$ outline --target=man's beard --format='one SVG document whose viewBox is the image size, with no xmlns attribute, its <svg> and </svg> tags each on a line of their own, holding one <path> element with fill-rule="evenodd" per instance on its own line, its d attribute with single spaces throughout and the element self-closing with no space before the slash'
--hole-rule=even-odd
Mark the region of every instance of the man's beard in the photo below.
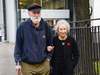
<svg viewBox="0 0 100 75">
<path fill-rule="evenodd" d="M 30 16 L 30 18 L 34 24 L 38 24 L 41 20 L 41 16 L 39 17 L 34 17 Z"/>
</svg>

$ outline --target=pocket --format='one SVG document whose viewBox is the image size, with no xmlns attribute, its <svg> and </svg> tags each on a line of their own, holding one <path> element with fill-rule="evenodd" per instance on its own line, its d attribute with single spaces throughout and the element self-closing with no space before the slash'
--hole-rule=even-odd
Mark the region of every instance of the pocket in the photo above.
<svg viewBox="0 0 100 75">
<path fill-rule="evenodd" d="M 49 66 L 50 64 L 50 60 L 49 62 L 46 58 L 46 62 Z"/>
<path fill-rule="evenodd" d="M 72 61 L 71 64 L 72 70 L 71 68 L 72 71 L 71 72 L 73 73 L 73 67 L 74 69 L 73 65 L 74 65 Z M 72 75 L 73 75 L 74 74 L 72 74 Z"/>
<path fill-rule="evenodd" d="M 71 61 L 68 67 L 69 67 L 69 72 L 72 72 L 73 68 L 73 65 Z"/>
<path fill-rule="evenodd" d="M 45 69 L 50 72 L 50 63 L 46 58 L 45 60 L 45 64 L 44 62 L 45 66 Z"/>
</svg>

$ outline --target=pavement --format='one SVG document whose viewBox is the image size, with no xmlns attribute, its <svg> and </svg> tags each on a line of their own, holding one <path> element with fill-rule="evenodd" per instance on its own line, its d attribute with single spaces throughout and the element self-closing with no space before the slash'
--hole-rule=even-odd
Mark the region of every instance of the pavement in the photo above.
<svg viewBox="0 0 100 75">
<path fill-rule="evenodd" d="M 15 69 L 15 65 L 14 56 L 14 45 L 16 44 L 12 43 L 0 43 L 0 75 L 17 75 L 17 73 Z"/>
</svg>

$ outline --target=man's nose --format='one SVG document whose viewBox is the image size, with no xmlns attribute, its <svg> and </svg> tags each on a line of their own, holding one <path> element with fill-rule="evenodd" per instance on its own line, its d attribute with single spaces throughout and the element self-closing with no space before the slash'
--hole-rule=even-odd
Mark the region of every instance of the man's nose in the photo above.
<svg viewBox="0 0 100 75">
<path fill-rule="evenodd" d="M 39 14 L 36 14 L 37 17 Z"/>
</svg>

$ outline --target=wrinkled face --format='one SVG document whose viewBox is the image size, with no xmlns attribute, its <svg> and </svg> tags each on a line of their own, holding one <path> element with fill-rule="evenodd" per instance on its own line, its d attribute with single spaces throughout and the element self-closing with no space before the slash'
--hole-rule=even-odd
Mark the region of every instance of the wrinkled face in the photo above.
<svg viewBox="0 0 100 75">
<path fill-rule="evenodd" d="M 30 17 L 30 19 L 34 22 L 32 23 L 38 24 L 40 22 L 41 18 L 41 12 L 39 11 L 28 11 L 28 13 Z"/>
<path fill-rule="evenodd" d="M 58 31 L 58 32 L 61 37 L 65 37 L 67 33 L 67 29 L 66 25 L 62 24 L 60 26 L 59 24 Z"/>
</svg>

